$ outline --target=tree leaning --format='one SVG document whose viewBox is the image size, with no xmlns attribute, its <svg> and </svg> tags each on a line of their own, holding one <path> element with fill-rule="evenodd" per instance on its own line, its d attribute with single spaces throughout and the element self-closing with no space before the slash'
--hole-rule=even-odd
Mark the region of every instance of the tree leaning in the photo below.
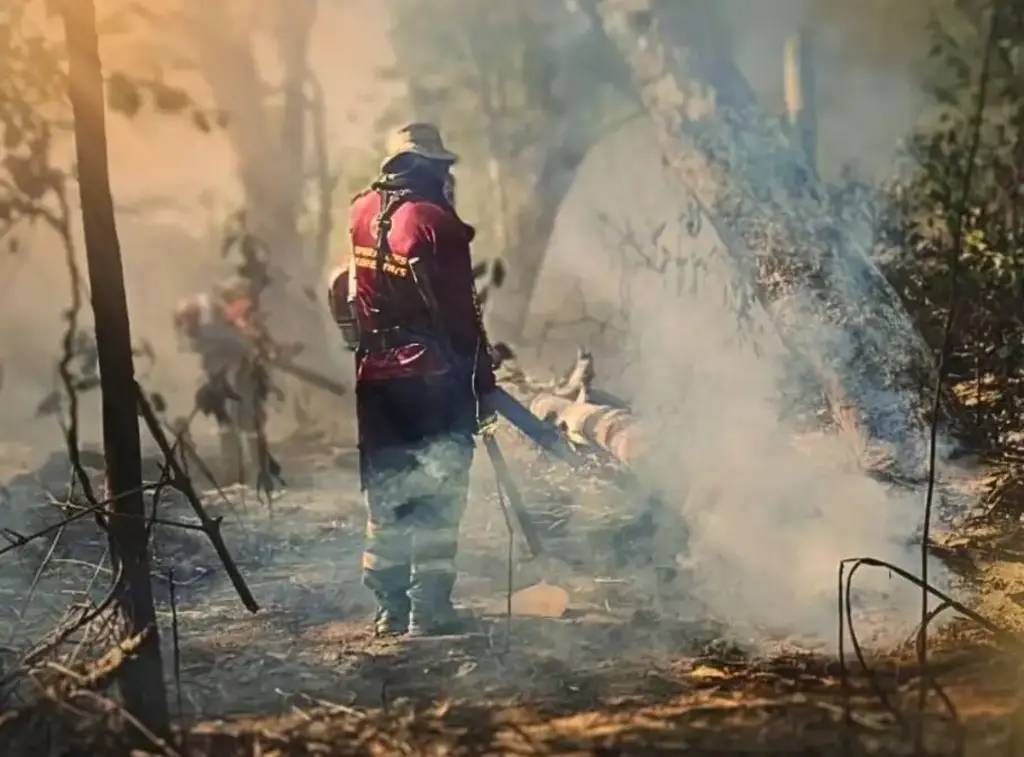
<svg viewBox="0 0 1024 757">
<path fill-rule="evenodd" d="M 130 328 L 123 272 L 109 178 L 103 81 L 99 52 L 94 0 L 67 0 L 60 5 L 69 57 L 69 94 L 73 116 L 81 209 L 102 390 L 102 413 L 107 492 L 112 504 L 107 521 L 115 580 L 114 600 L 129 637 L 141 636 L 138 652 L 127 660 L 119 672 L 119 686 L 127 710 L 155 733 L 165 733 L 170 727 L 160 648 L 151 586 L 148 545 L 142 485 L 141 452 Z"/>
<path fill-rule="evenodd" d="M 576 4 L 605 36 L 630 73 L 636 93 L 653 122 L 666 163 L 685 182 L 734 263 L 752 283 L 752 298 L 768 313 L 782 342 L 812 367 L 838 422 L 862 449 L 868 442 L 880 442 L 894 452 L 896 466 L 909 477 L 920 476 L 928 439 L 926 414 L 919 401 L 921 387 L 931 384 L 936 371 L 932 355 L 893 289 L 870 259 L 865 241 L 832 211 L 826 188 L 811 170 L 803 150 L 794 145 L 778 125 L 761 113 L 754 93 L 730 59 L 704 39 L 689 13 L 712 13 L 711 6 L 690 8 L 644 0 L 578 0 Z"/>
</svg>

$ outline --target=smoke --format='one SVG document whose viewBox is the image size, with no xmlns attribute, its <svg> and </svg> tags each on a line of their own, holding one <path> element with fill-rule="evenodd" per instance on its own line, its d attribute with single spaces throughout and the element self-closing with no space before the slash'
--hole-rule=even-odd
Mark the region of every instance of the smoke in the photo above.
<svg viewBox="0 0 1024 757">
<path fill-rule="evenodd" d="M 198 365 L 191 356 L 179 354 L 169 318 L 176 301 L 218 275 L 227 266 L 216 254 L 216 242 L 204 227 L 196 223 L 185 226 L 155 220 L 141 223 L 128 215 L 119 226 L 134 343 L 149 345 L 156 360 L 140 356 L 136 361 L 137 376 L 150 390 L 162 392 L 174 411 L 185 414 L 191 405 Z M 61 341 L 67 325 L 63 315 L 71 305 L 71 282 L 62 245 L 46 230 L 40 230 L 15 265 L 8 264 L 2 272 L 9 292 L 0 304 L 0 332 L 3 336 L 3 359 L 6 371 L 0 422 L 10 434 L 31 439 L 45 449 L 61 446 L 61 440 L 54 418 L 36 419 L 35 407 L 57 384 L 56 367 L 61 355 Z M 99 440 L 99 402 L 95 392 L 81 396 L 81 420 L 84 441 Z M 75 228 L 75 258 L 83 278 L 87 275 L 80 230 Z M 92 312 L 86 295 L 78 319 L 80 329 L 91 330 Z M 174 212 L 174 203 L 166 202 L 164 210 Z"/>
<path fill-rule="evenodd" d="M 551 245 L 539 301 L 552 303 L 534 321 L 579 318 L 552 302 L 577 282 L 590 312 L 619 308 L 620 338 L 598 360 L 599 375 L 628 397 L 659 443 L 644 469 L 645 480 L 664 495 L 687 532 L 669 551 L 677 552 L 690 588 L 713 614 L 739 626 L 811 634 L 828 640 L 835 639 L 837 569 L 844 557 L 874 556 L 918 573 L 919 549 L 913 545 L 921 527 L 923 491 L 896 490 L 861 472 L 841 437 L 808 430 L 807 409 L 813 397 L 792 354 L 779 343 L 766 316 L 755 307 L 750 324 L 739 322 L 736 274 L 708 218 L 694 227 L 687 188 L 673 181 L 659 159 L 651 125 L 641 118 L 600 143 L 581 170 Z M 847 31 L 833 23 L 817 36 L 825 61 L 842 61 L 842 71 L 819 71 L 827 89 L 835 81 L 843 83 L 842 97 L 826 98 L 822 127 L 823 163 L 828 172 L 853 159 L 870 170 L 890 166 L 898 137 L 910 131 L 920 97 L 910 60 L 883 63 L 856 57 Z M 781 43 L 806 17 L 808 4 L 771 4 L 770 19 L 745 3 L 742 16 L 731 16 L 738 59 L 755 86 L 773 70 L 781 83 Z M 884 575 L 858 575 L 857 602 L 894 617 L 891 634 L 905 632 L 920 615 L 920 590 Z M 873 296 L 854 278 L 837 282 L 844 297 Z M 909 323 L 896 323 L 897 334 L 872 334 L 872 338 L 910 344 Z M 600 336 L 580 325 L 570 337 L 585 343 Z M 822 326 L 811 343 L 836 341 Z M 866 136 L 859 123 L 868 112 L 874 126 Z M 545 352 L 554 361 L 564 342 Z"/>
<path fill-rule="evenodd" d="M 662 445 L 643 473 L 685 523 L 687 534 L 668 550 L 679 553 L 687 585 L 711 613 L 736 624 L 834 636 L 836 571 L 840 559 L 867 554 L 915 569 L 917 556 L 909 545 L 920 525 L 921 493 L 897 493 L 858 471 L 839 438 L 809 433 L 795 406 L 808 404 L 796 365 L 774 339 L 762 314 L 742 328 L 737 324 L 735 279 L 707 218 L 695 235 L 685 228 L 688 192 L 667 179 L 647 123 L 638 120 L 598 146 L 580 173 L 550 250 L 536 318 L 580 316 L 566 311 L 567 289 L 579 283 L 588 305 L 613 316 L 622 338 L 602 353 L 589 326 L 568 334 L 599 350 L 598 376 L 632 398 L 638 414 L 655 424 Z M 126 121 L 111 118 L 111 159 L 134 336 L 152 342 L 158 357 L 144 383 L 168 396 L 173 410 L 189 408 L 199 368 L 193 358 L 179 354 L 171 333 L 170 313 L 177 298 L 204 290 L 230 267 L 218 256 L 215 227 L 243 196 L 239 175 L 260 158 L 223 133 L 205 135 L 163 116 Z M 67 271 L 57 244 L 40 236 L 22 256 L 0 262 L 0 276 L 11 280 L 0 302 L 0 347 L 7 373 L 0 400 L 0 426 L 10 435 L 57 447 L 56 427 L 31 420 L 35 403 L 50 389 L 68 297 Z M 827 173 L 855 157 L 870 171 L 890 165 L 895 139 L 910 129 L 918 91 L 906 61 L 879 63 L 856 54 L 864 36 L 843 17 L 824 24 L 822 164 Z M 324 90 L 331 147 L 368 148 L 376 119 L 395 97 L 395 84 L 381 84 L 376 71 L 392 59 L 385 38 L 387 12 L 373 0 L 351 0 L 343 4 L 323 3 L 311 44 L 311 67 Z M 774 3 L 722 0 L 741 68 L 767 102 L 780 102 L 782 41 L 786 35 L 825 6 L 808 0 Z M 861 596 L 911 622 L 918 612 L 918 593 L 880 574 L 864 574 Z M 652 261 L 655 267 L 678 255 L 687 263 L 657 272 L 614 229 L 632 226 L 642 250 L 652 252 L 651 231 L 664 223 L 661 241 L 670 253 Z M 907 28 L 876 12 L 873 25 L 900 32 L 891 49 L 905 47 Z M 84 407 L 88 439 L 99 438 L 95 396 Z M 302 560 L 332 564 L 329 546 L 304 552 Z M 231 59 L 211 57 L 207 62 L 234 82 Z M 564 342 L 552 342 L 547 354 L 564 366 Z M 442 127 L 460 126 L 461 113 L 448 112 Z M 602 210 L 610 224 L 595 221 Z"/>
<path fill-rule="evenodd" d="M 810 433 L 790 409 L 785 390 L 792 388 L 792 357 L 773 339 L 767 322 L 756 342 L 740 340 L 722 259 L 721 248 L 696 238 L 692 250 L 708 249 L 707 271 L 695 287 L 680 297 L 668 277 L 641 276 L 644 295 L 630 306 L 630 341 L 637 365 L 629 380 L 637 414 L 654 422 L 653 436 L 665 442 L 652 457 L 647 475 L 653 486 L 679 507 L 688 533 L 688 543 L 679 546 L 695 592 L 713 613 L 730 621 L 828 637 L 835 627 L 836 568 L 844 557 L 873 555 L 912 569 L 916 555 L 908 545 L 920 523 L 920 501 L 912 495 L 896 496 L 858 470 L 842 438 Z M 872 586 L 874 590 L 902 594 L 894 599 L 912 621 L 917 594 L 912 588 L 885 582 Z"/>
<path fill-rule="evenodd" d="M 227 217 L 244 199 L 240 168 L 265 156 L 241 155 L 227 132 L 201 133 L 186 115 L 142 113 L 131 119 L 112 112 L 108 118 L 109 156 L 134 341 L 150 343 L 156 355 L 156 364 L 139 358 L 136 369 L 147 388 L 165 394 L 173 414 L 188 414 L 199 377 L 198 360 L 180 350 L 172 332 L 171 313 L 180 298 L 209 290 L 214 281 L 233 272 L 238 260 L 221 258 L 220 237 Z M 64 323 L 61 314 L 70 304 L 70 281 L 61 245 L 51 232 L 40 230 L 25 236 L 19 254 L 0 256 L 0 354 L 5 376 L 0 395 L 0 425 L 7 434 L 28 441 L 41 452 L 63 445 L 54 419 L 34 419 L 35 405 L 53 388 Z M 309 43 L 309 62 L 322 90 L 329 167 L 335 171 L 343 154 L 369 146 L 375 117 L 394 95 L 394 84 L 379 82 L 378 69 L 389 62 L 389 49 L 381 43 L 387 14 L 371 2 L 357 1 L 338 6 L 323 3 Z M 102 40 L 104 62 L 111 70 L 148 71 L 147 65 L 154 57 L 163 63 L 184 62 L 184 72 L 167 65 L 168 83 L 182 86 L 203 106 L 222 107 L 206 84 L 194 41 L 181 19 L 171 13 L 169 22 Z M 83 396 L 82 413 L 84 440 L 99 439 L 99 398 L 91 394 Z M 69 135 L 62 135 L 57 146 L 56 165 L 72 166 L 74 149 Z M 228 57 L 231 47 L 225 44 L 226 54 L 210 63 L 233 76 L 244 62 Z M 357 21 L 364 32 L 340 47 L 335 41 Z M 78 262 L 85 273 L 82 239 L 74 206 Z M 334 204 L 343 211 L 347 176 L 342 175 Z M 92 312 L 86 299 L 80 325 L 88 330 Z M 183 0 L 177 6 L 202 10 L 202 4 Z M 258 43 L 254 47 L 261 62 L 269 55 Z M 276 103 L 270 98 L 266 110 L 273 115 Z M 268 66 L 267 80 L 279 74 Z M 77 187 L 69 187 L 75 207 Z M 215 30 L 236 41 L 224 28 Z M 302 358 L 315 364 L 316 354 Z M 245 1 L 238 8 L 257 5 Z"/>
</svg>

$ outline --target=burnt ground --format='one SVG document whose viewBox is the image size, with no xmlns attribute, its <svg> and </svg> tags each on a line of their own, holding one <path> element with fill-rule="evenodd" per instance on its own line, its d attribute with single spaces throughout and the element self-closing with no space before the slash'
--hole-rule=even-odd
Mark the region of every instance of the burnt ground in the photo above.
<svg viewBox="0 0 1024 757">
<path fill-rule="evenodd" d="M 687 593 L 685 577 L 674 579 L 644 559 L 643 532 L 619 493 L 595 481 L 525 474 L 530 504 L 543 514 L 553 560 L 528 562 L 514 557 L 513 590 L 545 581 L 568 590 L 568 605 L 560 618 L 508 616 L 508 535 L 484 465 L 463 530 L 459 600 L 480 619 L 475 633 L 435 640 L 379 641 L 368 633 L 372 602 L 357 581 L 363 522 L 351 451 L 318 449 L 289 455 L 290 487 L 270 508 L 243 489 L 205 495 L 210 510 L 225 517 L 225 539 L 262 608 L 255 616 L 244 611 L 202 533 L 157 525 L 154 572 L 170 696 L 185 741 L 149 752 L 180 755 L 327 754 L 753 754 L 812 755 L 913 753 L 921 679 L 912 644 L 888 644 L 869 653 L 865 669 L 847 649 L 845 665 L 819 643 L 764 629 L 728 629 Z M 1018 645 L 956 620 L 931 634 L 928 677 L 942 693 L 929 695 L 924 722 L 927 748 L 935 754 L 1012 755 L 1020 701 Z M 87 519 L 51 538 L 0 558 L 0 662 L 7 670 L 94 578 L 103 553 L 103 536 Z M 1012 634 L 1024 634 L 1024 531 L 1004 524 L 960 530 L 946 539 L 943 553 L 982 613 Z M 8 692 L 11 709 L 0 715 L 0 738 L 14 748 L 4 754 L 40 753 L 42 733 L 58 739 L 55 723 L 89 719 L 85 732 L 58 734 L 65 741 L 117 739 L 133 729 L 116 716 L 99 718 L 96 705 L 40 705 L 18 710 L 18 697 L 33 698 L 33 685 L 21 683 Z M 160 519 L 188 520 L 185 502 L 165 503 Z M 888 622 L 882 614 L 857 618 L 864 638 Z M 622 558 L 622 533 L 632 530 L 640 545 L 628 560 Z M 530 455 L 517 461 L 522 471 L 538 471 Z M 92 596 L 102 595 L 102 569 Z M 54 518 L 45 509 L 33 522 Z M 30 600 L 26 589 L 39 576 Z M 96 743 L 83 753 L 102 753 Z"/>
</svg>

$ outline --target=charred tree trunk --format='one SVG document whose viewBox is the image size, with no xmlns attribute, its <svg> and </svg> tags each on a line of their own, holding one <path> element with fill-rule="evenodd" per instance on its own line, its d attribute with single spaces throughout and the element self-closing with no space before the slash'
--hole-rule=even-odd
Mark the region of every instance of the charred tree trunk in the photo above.
<svg viewBox="0 0 1024 757">
<path fill-rule="evenodd" d="M 115 604 L 123 615 L 128 635 L 142 637 L 136 653 L 126 660 L 119 674 L 119 686 L 128 711 L 157 733 L 166 733 L 170 726 L 157 624 L 150 580 L 147 524 L 142 488 L 141 449 L 130 328 L 122 264 L 109 179 L 104 106 L 105 101 L 93 0 L 67 0 L 61 5 L 69 56 L 69 92 L 73 115 L 80 197 L 102 393 L 102 417 L 107 488 L 112 504 L 108 527 L 115 580 Z"/>
<path fill-rule="evenodd" d="M 317 283 L 322 271 L 312 271 L 312 255 L 308 255 L 298 230 L 298 223 L 303 207 L 307 145 L 307 134 L 309 103 L 306 88 L 309 76 L 307 55 L 312 29 L 317 13 L 317 0 L 287 0 L 278 9 L 273 31 L 284 73 L 281 129 L 278 141 L 282 165 L 286 170 L 277 188 L 281 195 L 282 210 L 288 215 L 290 232 L 297 239 L 295 248 L 280 250 L 279 268 L 288 270 L 293 277 L 298 276 L 301 289 Z M 283 306 L 298 307 L 286 297 Z M 304 322 L 309 313 L 300 313 L 299 320 Z M 311 324 L 297 324 L 301 330 Z"/>
<path fill-rule="evenodd" d="M 236 29 L 227 8 L 213 8 L 205 5 L 197 10 L 190 26 L 191 36 L 197 46 L 200 67 L 218 105 L 227 117 L 227 133 L 236 155 L 247 215 L 248 230 L 270 248 L 276 270 L 288 256 L 297 254 L 299 239 L 295 211 L 297 199 L 289 196 L 289 189 L 299 184 L 302 166 L 286 162 L 278 134 L 270 127 L 274 121 L 266 109 L 267 86 L 260 76 L 247 29 Z"/>
<path fill-rule="evenodd" d="M 567 129 L 568 135 L 547 145 L 540 166 L 522 202 L 518 203 L 508 219 L 509 246 L 502 254 L 508 263 L 505 283 L 494 292 L 487 314 L 496 338 L 503 339 L 514 343 L 522 337 L 532 301 L 561 206 L 573 183 L 578 169 L 586 154 L 589 145 L 575 145 L 570 142 L 573 134 Z"/>
<path fill-rule="evenodd" d="M 514 343 L 521 338 L 558 213 L 585 155 L 596 138 L 594 122 L 574 117 L 559 79 L 559 69 L 543 41 L 523 53 L 528 62 L 520 69 L 515 61 L 497 62 L 488 47 L 489 36 L 498 30 L 488 24 L 489 3 L 468 3 L 458 23 L 463 30 L 472 80 L 473 109 L 479 109 L 480 127 L 489 158 L 485 165 L 497 186 L 493 200 L 499 229 L 496 254 L 504 261 L 505 281 L 491 293 L 486 316 L 490 333 L 496 338 Z M 410 102 L 417 118 L 438 119 L 443 128 L 451 113 L 434 88 L 424 85 L 423 60 L 402 35 L 394 44 L 399 70 L 406 74 Z M 531 1 L 507 8 L 505 32 L 526 41 L 549 29 L 539 20 L 546 3 Z M 422 11 L 414 3 L 406 7 L 411 28 Z M 527 127 L 515 120 L 519 110 L 529 111 L 531 124 Z"/>
<path fill-rule="evenodd" d="M 282 342 L 301 342 L 309 346 L 307 361 L 326 360 L 329 336 L 316 293 L 323 273 L 320 249 L 308 249 L 299 227 L 306 183 L 307 131 L 310 109 L 317 127 L 317 91 L 311 99 L 307 90 L 310 79 L 307 58 L 310 37 L 318 9 L 318 0 L 296 0 L 275 5 L 272 32 L 284 73 L 279 120 L 268 106 L 267 86 L 260 74 L 248 31 L 234 28 L 227 8 L 197 10 L 190 26 L 204 76 L 210 85 L 218 105 L 228 116 L 227 131 L 238 160 L 248 232 L 266 246 L 269 256 L 271 282 L 260 299 L 273 337 Z M 306 387 L 284 376 L 279 382 L 288 395 L 298 424 L 304 428 L 313 423 L 312 396 Z M 330 207 L 321 209 L 320 221 L 330 220 Z M 323 170 L 321 166 L 321 199 L 325 198 Z M 332 368 L 328 361 L 315 366 L 325 371 Z M 320 235 L 318 243 L 328 238 Z"/>
<path fill-rule="evenodd" d="M 310 110 L 313 158 L 315 165 L 315 179 L 318 196 L 317 220 L 312 259 L 312 272 L 318 279 L 309 283 L 317 293 L 315 300 L 319 303 L 319 280 L 326 270 L 331 257 L 331 242 L 334 225 L 333 213 L 335 196 L 339 185 L 340 176 L 338 171 L 332 171 L 329 164 L 330 158 L 327 131 L 327 119 L 323 89 L 319 79 L 311 73 L 309 77 L 310 90 Z"/>
<path fill-rule="evenodd" d="M 268 86 L 263 80 L 252 48 L 251 30 L 237 27 L 227 8 L 196 7 L 188 29 L 197 48 L 200 66 L 218 104 L 228 117 L 227 132 L 237 157 L 249 232 L 269 249 L 273 280 L 267 292 L 267 304 L 277 328 L 308 335 L 309 322 L 302 319 L 320 314 L 318 309 L 306 307 L 300 289 L 316 282 L 308 281 L 310 265 L 299 228 L 305 182 L 306 123 L 307 106 L 306 87 L 307 78 L 306 51 L 317 8 L 316 0 L 296 0 L 275 10 L 273 34 L 279 51 L 284 75 L 279 119 L 268 108 Z"/>
<path fill-rule="evenodd" d="M 871 262 L 866 249 L 834 215 L 826 188 L 817 180 L 803 156 L 774 123 L 761 114 L 751 90 L 733 64 L 700 35 L 701 24 L 687 24 L 689 6 L 676 8 L 684 18 L 671 18 L 672 8 L 655 0 L 583 0 L 577 4 L 603 32 L 629 68 L 635 88 L 655 124 L 666 163 L 686 181 L 707 217 L 713 220 L 734 260 L 754 279 L 756 297 L 774 318 L 779 334 L 791 349 L 811 361 L 838 420 L 857 426 L 854 430 L 888 446 L 907 474 L 919 474 L 927 442 L 926 424 L 919 399 L 922 382 L 935 375 L 932 356 L 887 281 Z"/>
<path fill-rule="evenodd" d="M 288 184 L 282 187 L 296 246 L 284 252 L 276 267 L 291 279 L 292 287 L 272 293 L 271 308 L 282 313 L 278 320 L 283 322 L 289 340 L 327 344 L 328 333 L 324 328 L 320 298 L 307 296 L 311 292 L 317 293 L 324 272 L 319 249 L 309 249 L 297 226 L 302 212 L 306 182 L 307 132 L 312 117 L 316 137 L 324 138 L 322 91 L 314 85 L 312 96 L 306 91 L 311 78 L 307 59 L 313 25 L 318 11 L 318 0 L 287 0 L 277 10 L 274 27 L 274 36 L 284 71 L 283 88 L 284 102 L 279 142 L 284 164 L 290 167 L 287 177 Z M 315 424 L 315 413 L 312 408 L 316 398 L 311 388 L 299 381 L 281 377 L 289 385 L 293 409 L 301 431 L 309 431 Z M 321 206 L 325 200 L 326 145 L 318 140 L 314 145 L 318 166 Z M 316 349 L 306 359 L 318 361 L 324 350 Z M 321 207 L 320 222 L 324 222 L 324 208 Z M 319 368 L 328 369 L 329 365 L 320 363 Z M 330 218 L 330 206 L 326 214 Z"/>
<path fill-rule="evenodd" d="M 539 50 L 524 82 L 531 100 L 546 116 L 547 128 L 543 137 L 524 149 L 516 149 L 504 139 L 492 133 L 490 138 L 492 154 L 499 164 L 502 182 L 508 181 L 509 186 L 502 186 L 502 224 L 504 231 L 502 255 L 507 264 L 505 282 L 495 292 L 487 315 L 496 338 L 516 343 L 522 337 L 558 215 L 564 200 L 572 186 L 578 170 L 594 141 L 595 131 L 592 123 L 580 123 L 559 91 L 557 67 Z M 486 90 L 481 93 L 487 119 L 493 132 L 501 120 L 501 115 L 485 104 L 493 98 Z M 485 54 L 481 51 L 476 56 L 482 60 Z"/>
</svg>

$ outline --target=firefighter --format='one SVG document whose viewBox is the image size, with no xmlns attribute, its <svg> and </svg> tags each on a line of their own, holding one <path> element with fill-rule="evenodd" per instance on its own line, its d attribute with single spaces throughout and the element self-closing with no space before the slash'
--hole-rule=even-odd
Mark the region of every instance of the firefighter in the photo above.
<svg viewBox="0 0 1024 757">
<path fill-rule="evenodd" d="M 267 381 L 254 352 L 264 335 L 253 304 L 253 287 L 247 278 L 236 276 L 219 282 L 211 292 L 194 295 L 181 301 L 175 310 L 174 325 L 181 347 L 200 356 L 204 382 L 196 394 L 196 407 L 205 414 L 212 415 L 217 420 L 221 457 L 219 484 L 250 483 L 259 475 L 265 454 L 261 440 L 265 419 L 264 402 L 267 395 Z"/>
<path fill-rule="evenodd" d="M 482 417 L 481 400 L 496 384 L 475 290 L 469 247 L 476 232 L 455 213 L 451 169 L 458 158 L 446 149 L 435 125 L 414 122 L 391 133 L 379 177 L 351 202 L 350 214 L 351 257 L 348 267 L 335 271 L 328 289 L 331 309 L 356 359 L 356 404 L 362 486 L 368 511 L 362 582 L 375 594 L 379 607 L 373 624 L 376 635 L 433 635 L 457 632 L 464 626 L 452 603 L 459 525 L 466 505 L 475 434 L 494 419 Z"/>
</svg>

